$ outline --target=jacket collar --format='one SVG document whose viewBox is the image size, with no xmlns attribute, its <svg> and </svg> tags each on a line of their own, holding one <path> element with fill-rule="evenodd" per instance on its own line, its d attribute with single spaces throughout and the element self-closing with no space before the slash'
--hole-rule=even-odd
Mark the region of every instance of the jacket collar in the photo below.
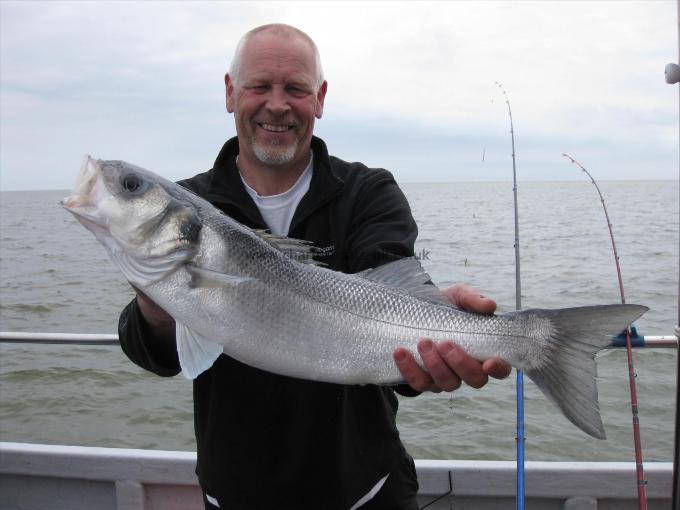
<svg viewBox="0 0 680 510">
<path fill-rule="evenodd" d="M 234 137 L 226 142 L 217 157 L 211 172 L 211 180 L 205 198 L 215 204 L 235 207 L 256 226 L 265 227 L 264 223 L 257 207 L 246 191 L 236 165 L 236 157 L 239 153 L 238 138 Z M 320 138 L 313 136 L 311 142 L 311 147 L 314 153 L 314 163 L 313 174 L 309 190 L 302 199 L 295 213 L 289 230 L 293 231 L 296 226 L 318 208 L 340 193 L 344 185 L 344 181 L 333 171 L 326 144 Z"/>
</svg>

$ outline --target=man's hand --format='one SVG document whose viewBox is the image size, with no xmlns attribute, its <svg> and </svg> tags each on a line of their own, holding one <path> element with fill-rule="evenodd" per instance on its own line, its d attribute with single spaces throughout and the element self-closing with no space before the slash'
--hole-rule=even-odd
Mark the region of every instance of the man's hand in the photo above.
<svg viewBox="0 0 680 510">
<path fill-rule="evenodd" d="M 436 392 L 457 390 L 463 382 L 478 389 L 486 384 L 489 376 L 499 379 L 507 377 L 511 371 L 511 366 L 502 360 L 495 358 L 480 362 L 470 356 L 452 341 L 444 341 L 437 343 L 425 338 L 419 341 L 418 350 L 427 371 L 423 370 L 416 361 L 410 351 L 401 347 L 396 349 L 393 354 L 395 362 L 406 382 L 415 390 Z M 473 312 L 491 314 L 496 310 L 496 302 L 483 296 L 467 285 L 459 284 L 442 290 L 452 304 L 462 309 Z"/>
<path fill-rule="evenodd" d="M 150 332 L 153 332 L 154 337 L 160 338 L 165 337 L 174 338 L 175 332 L 175 320 L 164 310 L 139 289 L 133 286 L 137 296 L 137 303 L 140 311 L 146 322 Z"/>
</svg>

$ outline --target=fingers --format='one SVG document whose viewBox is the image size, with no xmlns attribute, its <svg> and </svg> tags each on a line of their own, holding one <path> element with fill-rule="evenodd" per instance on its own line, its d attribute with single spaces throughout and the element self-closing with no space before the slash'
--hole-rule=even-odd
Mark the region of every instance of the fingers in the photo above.
<svg viewBox="0 0 680 510">
<path fill-rule="evenodd" d="M 510 373 L 512 367 L 501 359 L 495 358 L 480 362 L 466 353 L 461 347 L 450 341 L 444 341 L 437 344 L 429 339 L 422 339 L 418 344 L 418 349 L 424 368 L 419 365 L 411 352 L 403 348 L 396 349 L 394 353 L 395 362 L 406 382 L 414 389 L 421 392 L 428 391 L 436 392 L 445 391 L 453 391 L 459 388 L 463 382 L 474 388 L 480 388 L 487 384 L 489 377 L 500 379 L 507 377 Z"/>
<path fill-rule="evenodd" d="M 484 371 L 480 362 L 470 356 L 461 348 L 452 342 L 446 341 L 438 344 L 438 351 L 441 356 L 443 362 L 446 370 L 455 374 L 458 379 L 475 388 L 482 388 L 488 381 L 488 376 Z M 433 377 L 435 383 L 445 382 L 449 380 L 445 373 L 443 377 Z"/>
<path fill-rule="evenodd" d="M 393 356 L 396 364 L 401 373 L 406 383 L 410 385 L 413 389 L 420 392 L 431 391 L 439 392 L 433 383 L 432 377 L 417 363 L 412 353 L 406 349 L 402 348 L 397 348 L 394 352 Z"/>
<path fill-rule="evenodd" d="M 449 391 L 453 391 L 459 388 L 461 384 L 461 375 L 455 368 L 459 361 L 459 356 L 455 348 L 451 342 L 447 342 L 437 345 L 431 340 L 427 339 L 423 339 L 418 344 L 418 350 L 424 364 L 432 379 L 434 386 L 440 390 Z"/>
<path fill-rule="evenodd" d="M 512 370 L 512 366 L 507 363 L 499 358 L 490 358 L 492 359 L 485 360 L 482 365 L 482 369 L 491 377 L 498 379 L 503 379 L 509 376 Z"/>
<path fill-rule="evenodd" d="M 464 284 L 457 284 L 452 287 L 447 288 L 442 290 L 445 296 L 457 307 L 467 311 L 488 314 L 492 314 L 496 309 L 496 304 L 493 300 L 482 295 L 471 287 Z"/>
</svg>

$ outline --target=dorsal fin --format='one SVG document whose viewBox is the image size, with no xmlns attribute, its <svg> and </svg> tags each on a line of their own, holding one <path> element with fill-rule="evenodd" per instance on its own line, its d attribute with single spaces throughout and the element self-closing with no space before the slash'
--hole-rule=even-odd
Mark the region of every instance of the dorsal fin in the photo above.
<svg viewBox="0 0 680 510">
<path fill-rule="evenodd" d="M 405 258 L 357 273 L 356 275 L 369 280 L 377 282 L 400 289 L 419 298 L 441 305 L 452 307 L 453 305 L 439 289 L 436 285 L 432 284 L 431 278 L 416 258 Z"/>
<path fill-rule="evenodd" d="M 301 240 L 274 234 L 266 230 L 258 229 L 252 231 L 261 239 L 268 243 L 269 245 L 293 259 L 299 262 L 307 264 L 323 266 L 323 263 L 315 260 L 313 256 L 320 251 L 311 241 Z"/>
</svg>

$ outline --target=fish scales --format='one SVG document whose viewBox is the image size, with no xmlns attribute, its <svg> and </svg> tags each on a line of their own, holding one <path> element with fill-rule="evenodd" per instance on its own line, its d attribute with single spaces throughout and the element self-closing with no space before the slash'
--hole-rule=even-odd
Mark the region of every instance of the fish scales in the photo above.
<svg viewBox="0 0 680 510">
<path fill-rule="evenodd" d="M 245 234 L 242 244 L 243 253 L 250 253 L 257 264 L 250 264 L 250 275 L 266 285 L 250 285 L 238 301 L 243 304 L 235 314 L 245 331 L 259 330 L 261 343 L 279 343 L 277 366 L 265 366 L 269 370 L 316 378 L 336 372 L 331 382 L 370 382 L 387 383 L 400 381 L 400 375 L 391 359 L 382 354 L 402 345 L 415 350 L 416 339 L 425 336 L 441 339 L 454 337 L 474 354 L 487 356 L 498 351 L 486 346 L 499 342 L 498 333 L 508 329 L 507 321 L 497 318 L 474 317 L 466 331 L 464 322 L 459 319 L 460 312 L 414 298 L 396 289 L 340 273 L 330 273 L 315 266 L 296 264 L 257 239 Z M 337 324 L 348 324 L 332 342 L 309 342 L 337 329 Z M 310 360 L 316 360 L 319 374 L 310 373 Z M 248 356 L 248 360 L 261 365 L 266 362 Z M 275 311 L 263 317 L 261 310 Z M 281 367 L 281 356 L 286 360 L 287 366 Z M 252 338 L 254 351 L 260 352 Z M 475 340 L 464 341 L 471 335 Z M 353 356 L 347 359 L 347 352 Z"/>
</svg>

